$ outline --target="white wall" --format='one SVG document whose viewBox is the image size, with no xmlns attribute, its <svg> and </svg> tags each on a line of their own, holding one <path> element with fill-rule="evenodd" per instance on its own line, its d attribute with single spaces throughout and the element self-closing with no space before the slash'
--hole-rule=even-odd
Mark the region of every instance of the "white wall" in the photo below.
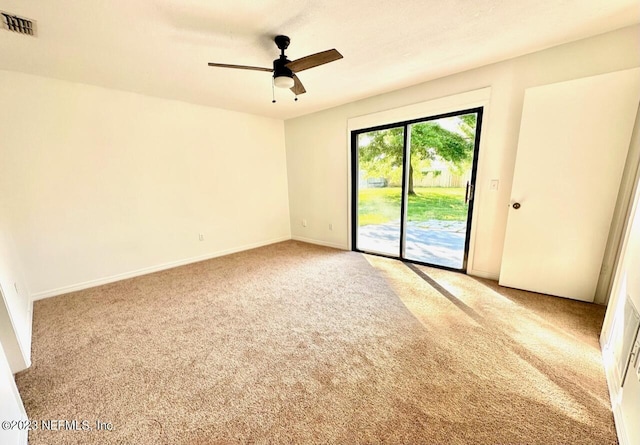
<svg viewBox="0 0 640 445">
<path fill-rule="evenodd" d="M 30 293 L 36 298 L 53 295 L 157 269 L 290 238 L 283 121 L 12 72 L 0 71 L 0 194 L 4 195 L 13 228 L 13 234 Z"/>
<path fill-rule="evenodd" d="M 485 87 L 491 86 L 490 110 L 483 126 L 483 144 L 480 154 L 474 218 L 475 233 L 473 237 L 469 273 L 496 279 L 499 275 L 509 201 L 524 93 L 525 88 L 640 66 L 640 27 L 635 26 L 465 72 L 287 121 L 285 123 L 292 236 L 349 249 L 349 235 L 348 216 L 350 205 L 347 192 L 349 188 L 347 119 L 414 104 Z M 499 191 L 489 191 L 489 185 L 491 179 L 500 179 Z M 302 226 L 301 219 L 307 219 L 307 227 Z M 329 223 L 333 223 L 333 231 L 329 230 Z"/>
</svg>

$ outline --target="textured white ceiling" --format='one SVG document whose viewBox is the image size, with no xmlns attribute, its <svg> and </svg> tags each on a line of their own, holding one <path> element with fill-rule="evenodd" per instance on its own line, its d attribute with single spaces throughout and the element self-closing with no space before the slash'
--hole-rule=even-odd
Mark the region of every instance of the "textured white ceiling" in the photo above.
<svg viewBox="0 0 640 445">
<path fill-rule="evenodd" d="M 88 0 L 0 0 L 0 9 L 36 20 L 38 29 L 36 39 L 0 30 L 0 69 L 13 70 L 279 118 L 290 118 L 524 54 L 640 22 L 640 2 L 636 0 L 384 0 Z M 277 34 L 287 34 L 292 41 L 287 54 L 291 60 L 330 48 L 337 48 L 345 59 L 299 73 L 308 92 L 295 103 L 289 90 L 276 90 L 277 104 L 271 104 L 271 79 L 268 73 L 207 67 L 207 61 L 270 67 L 279 52 L 271 39 Z"/>
</svg>

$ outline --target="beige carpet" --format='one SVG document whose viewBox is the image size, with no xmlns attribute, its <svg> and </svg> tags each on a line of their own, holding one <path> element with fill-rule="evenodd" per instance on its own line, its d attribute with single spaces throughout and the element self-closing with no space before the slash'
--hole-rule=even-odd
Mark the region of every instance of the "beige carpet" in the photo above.
<svg viewBox="0 0 640 445">
<path fill-rule="evenodd" d="M 492 282 L 430 268 L 410 268 L 399 262 L 290 241 L 37 302 L 34 309 L 33 366 L 16 377 L 30 419 L 54 419 L 111 422 L 114 431 L 31 431 L 29 444 L 232 444 L 236 443 L 313 444 L 617 444 L 597 339 L 605 310 L 598 306 L 502 288 Z"/>
</svg>

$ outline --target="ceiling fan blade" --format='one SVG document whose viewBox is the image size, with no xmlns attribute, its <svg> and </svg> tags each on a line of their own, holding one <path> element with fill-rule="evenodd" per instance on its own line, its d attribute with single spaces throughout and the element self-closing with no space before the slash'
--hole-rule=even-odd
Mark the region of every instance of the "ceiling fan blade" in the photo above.
<svg viewBox="0 0 640 445">
<path fill-rule="evenodd" d="M 301 82 L 298 77 L 294 74 L 293 77 L 294 82 L 294 86 L 289 89 L 296 95 L 298 95 L 306 93 L 306 90 Z"/>
<path fill-rule="evenodd" d="M 296 73 L 304 70 L 318 66 L 341 59 L 343 56 L 335 49 L 331 49 L 298 59 L 287 64 L 286 67 Z"/>
<path fill-rule="evenodd" d="M 268 68 L 249 66 L 237 65 L 227 64 L 213 63 L 209 62 L 207 66 L 216 67 L 231 68 L 238 69 L 253 70 L 257 71 L 272 72 L 273 70 L 272 68 Z"/>
</svg>

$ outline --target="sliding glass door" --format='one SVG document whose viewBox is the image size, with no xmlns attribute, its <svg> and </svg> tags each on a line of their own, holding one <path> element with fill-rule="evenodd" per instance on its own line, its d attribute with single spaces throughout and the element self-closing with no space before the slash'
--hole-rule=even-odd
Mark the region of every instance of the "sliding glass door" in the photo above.
<svg viewBox="0 0 640 445">
<path fill-rule="evenodd" d="M 353 200 L 353 250 L 383 255 L 454 270 L 466 270 L 468 247 L 482 113 L 482 109 L 478 108 L 352 132 Z"/>
</svg>

